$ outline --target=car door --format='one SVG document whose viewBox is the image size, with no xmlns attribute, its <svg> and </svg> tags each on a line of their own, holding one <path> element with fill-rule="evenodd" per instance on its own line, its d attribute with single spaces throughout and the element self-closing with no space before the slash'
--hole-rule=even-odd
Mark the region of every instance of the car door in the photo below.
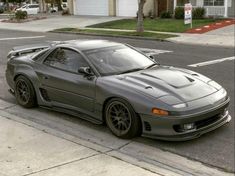
<svg viewBox="0 0 235 176">
<path fill-rule="evenodd" d="M 32 10 L 31 5 L 27 5 L 26 7 L 26 11 L 28 15 L 32 14 L 33 11 Z"/>
<path fill-rule="evenodd" d="M 80 53 L 72 49 L 66 48 L 56 48 L 53 52 L 48 55 L 43 62 L 41 70 L 37 72 L 39 78 L 41 83 L 41 88 L 46 91 L 47 95 L 53 106 L 60 106 L 64 108 L 69 108 L 76 109 L 82 112 L 86 112 L 88 111 L 92 112 L 94 109 L 95 93 L 95 89 L 96 77 L 94 76 L 88 78 L 81 74 L 77 72 L 80 67 L 88 67 L 89 65 Z"/>
</svg>

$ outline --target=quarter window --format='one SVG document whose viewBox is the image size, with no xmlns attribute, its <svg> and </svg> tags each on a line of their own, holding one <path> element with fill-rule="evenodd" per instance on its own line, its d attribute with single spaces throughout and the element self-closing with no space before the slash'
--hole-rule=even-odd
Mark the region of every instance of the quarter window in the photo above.
<svg viewBox="0 0 235 176">
<path fill-rule="evenodd" d="M 62 48 L 58 48 L 53 52 L 45 59 L 44 64 L 60 69 L 71 72 L 78 73 L 78 69 L 81 67 L 88 67 L 88 65 L 87 63 L 82 56 L 82 55 L 75 51 L 70 49 Z"/>
</svg>

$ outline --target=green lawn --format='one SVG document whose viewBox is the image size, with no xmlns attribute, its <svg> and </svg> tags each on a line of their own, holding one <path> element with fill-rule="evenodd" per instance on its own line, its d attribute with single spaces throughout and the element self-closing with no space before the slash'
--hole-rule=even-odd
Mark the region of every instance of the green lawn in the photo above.
<svg viewBox="0 0 235 176">
<path fill-rule="evenodd" d="M 170 19 L 145 19 L 144 22 L 144 29 L 147 30 L 157 31 L 166 32 L 178 32 L 180 33 L 185 31 L 190 28 L 190 25 L 186 25 L 184 24 L 184 20 Z M 122 19 L 124 20 L 120 20 L 103 23 L 90 26 L 87 27 L 102 28 L 120 29 L 124 29 L 135 30 L 136 28 L 136 19 Z M 199 19 L 197 20 L 193 20 L 193 27 L 197 27 L 206 25 L 220 20 L 216 19 Z"/>
<path fill-rule="evenodd" d="M 54 30 L 56 32 L 72 32 L 76 33 L 91 34 L 105 35 L 110 36 L 133 36 L 149 38 L 153 39 L 157 39 L 161 40 L 172 37 L 176 37 L 177 35 L 166 34 L 154 33 L 148 32 L 140 33 L 134 32 L 110 31 L 98 30 L 86 29 L 68 28 L 63 28 Z"/>
</svg>

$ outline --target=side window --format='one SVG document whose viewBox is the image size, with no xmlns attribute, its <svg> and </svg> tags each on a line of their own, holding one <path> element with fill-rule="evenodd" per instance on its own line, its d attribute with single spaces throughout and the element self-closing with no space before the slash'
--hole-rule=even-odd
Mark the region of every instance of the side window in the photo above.
<svg viewBox="0 0 235 176">
<path fill-rule="evenodd" d="M 82 56 L 82 55 L 75 51 L 70 49 L 62 48 L 58 48 L 54 51 L 45 59 L 44 64 L 57 68 L 67 71 L 71 72 L 78 73 L 78 69 L 81 67 L 87 67 L 89 66 Z"/>
<path fill-rule="evenodd" d="M 31 8 L 39 8 L 39 6 L 37 5 L 31 5 Z"/>
</svg>

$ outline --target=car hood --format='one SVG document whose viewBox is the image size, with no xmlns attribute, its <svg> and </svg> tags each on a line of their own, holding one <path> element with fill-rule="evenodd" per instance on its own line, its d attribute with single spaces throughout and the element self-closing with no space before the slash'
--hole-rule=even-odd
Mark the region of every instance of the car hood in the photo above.
<svg viewBox="0 0 235 176">
<path fill-rule="evenodd" d="M 176 68 L 172 67 L 159 66 L 154 68 L 126 74 L 117 76 L 116 77 L 119 81 L 127 87 L 146 95 L 154 97 L 155 99 L 159 99 L 169 104 L 176 104 L 184 102 L 192 101 L 209 95 L 217 91 L 221 88 L 218 84 L 206 77 L 197 73 L 193 72 L 189 70 Z M 215 84 L 210 84 L 211 81 Z"/>
</svg>

